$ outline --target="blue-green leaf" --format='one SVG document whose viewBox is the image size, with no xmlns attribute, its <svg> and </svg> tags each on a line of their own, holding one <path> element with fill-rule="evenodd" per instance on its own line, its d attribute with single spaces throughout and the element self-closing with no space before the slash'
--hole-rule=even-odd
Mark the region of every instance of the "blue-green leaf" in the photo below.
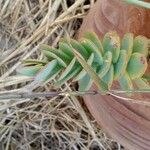
<svg viewBox="0 0 150 150">
<path fill-rule="evenodd" d="M 106 33 L 103 39 L 103 44 L 104 52 L 110 51 L 111 53 L 112 51 L 112 59 L 113 63 L 116 63 L 119 57 L 120 49 L 120 38 L 116 32 L 113 31 L 111 32 Z"/>
<path fill-rule="evenodd" d="M 139 78 L 134 80 L 133 80 L 136 85 L 139 89 L 150 89 L 150 87 L 149 83 L 145 80 L 141 78 Z"/>
<path fill-rule="evenodd" d="M 148 43 L 148 39 L 145 37 L 140 35 L 136 37 L 135 36 L 133 48 L 133 52 L 137 52 L 145 55 L 146 57 L 148 54 L 148 47 L 149 49 Z"/>
<path fill-rule="evenodd" d="M 84 77 L 87 73 L 83 68 L 79 73 L 74 79 L 73 81 L 77 81 Z M 87 64 L 91 66 L 93 62 L 94 58 L 94 53 L 92 53 L 87 61 Z"/>
<path fill-rule="evenodd" d="M 45 83 L 47 83 L 51 81 L 61 72 L 62 68 L 63 67 L 57 66 L 56 66 L 47 77 L 45 80 Z"/>
<path fill-rule="evenodd" d="M 121 42 L 121 49 L 128 51 L 127 52 L 128 58 L 127 62 L 129 60 L 133 50 L 133 45 L 134 35 L 131 33 L 126 33 L 123 38 Z"/>
<path fill-rule="evenodd" d="M 88 58 L 89 55 L 87 51 L 78 41 L 72 39 L 71 38 L 70 43 L 74 49 L 76 49 L 80 54 L 86 58 Z"/>
<path fill-rule="evenodd" d="M 36 66 L 22 66 L 17 69 L 17 73 L 19 73 L 19 74 L 31 77 L 34 77 L 42 67 L 43 66 L 38 65 Z"/>
<path fill-rule="evenodd" d="M 147 63 L 147 59 L 144 54 L 136 53 L 134 53 L 132 54 L 127 66 L 127 71 L 131 79 L 135 79 L 139 78 L 143 76 L 146 70 L 148 65 Z"/>
<path fill-rule="evenodd" d="M 108 71 L 109 70 L 112 63 L 112 53 L 109 51 L 107 51 L 104 56 L 104 60 L 103 65 L 98 67 L 99 68 L 98 75 L 101 79 Z"/>
<path fill-rule="evenodd" d="M 82 37 L 81 42 L 82 46 L 90 53 L 88 54 L 94 53 L 95 58 L 94 59 L 95 62 L 99 63 L 99 65 L 102 65 L 103 63 L 103 58 L 101 53 L 99 49 L 95 46 L 93 42 L 87 39 L 83 38 Z"/>
<path fill-rule="evenodd" d="M 114 64 L 114 79 L 117 80 L 119 78 L 125 73 L 128 61 L 127 60 L 128 56 L 127 58 L 127 51 L 125 50 L 121 50 L 120 53 L 119 58 L 116 64 Z"/>
<path fill-rule="evenodd" d="M 50 62 L 41 69 L 40 72 L 36 75 L 35 80 L 36 81 L 41 82 L 45 82 L 48 78 L 48 76 L 52 73 L 50 72 L 54 72 L 53 71 L 58 65 L 58 61 L 57 60 L 53 60 Z"/>
<path fill-rule="evenodd" d="M 22 64 L 27 65 L 45 65 L 47 62 L 43 60 L 31 59 L 25 59 L 27 60 L 22 60 Z"/>
<path fill-rule="evenodd" d="M 62 80 L 68 73 L 69 75 L 69 73 L 72 69 L 75 64 L 76 60 L 75 56 L 70 63 L 65 69 L 65 71 L 64 69 L 58 80 Z"/>
<path fill-rule="evenodd" d="M 108 88 L 111 88 L 114 78 L 114 67 L 112 64 L 109 70 L 102 79 L 108 86 Z"/>
<path fill-rule="evenodd" d="M 103 91 L 103 92 L 108 90 L 107 84 L 104 83 L 101 79 L 100 77 L 99 79 L 99 77 L 90 65 L 87 64 L 87 63 L 81 55 L 80 53 L 73 49 L 73 52 L 75 56 L 81 65 L 86 71 L 91 78 L 97 86 L 99 89 L 99 90 Z"/>
<path fill-rule="evenodd" d="M 64 61 L 63 59 L 62 59 L 57 55 L 50 51 L 43 50 L 43 54 L 49 59 L 51 60 L 52 59 L 57 59 L 57 60 L 61 66 L 66 67 L 67 65 Z"/>
<path fill-rule="evenodd" d="M 65 62 L 68 60 L 71 60 L 70 56 L 65 53 L 61 50 L 53 48 L 45 44 L 41 44 L 40 47 L 41 50 L 43 51 L 43 50 L 52 52 L 53 53 L 62 59 L 66 61 Z"/>
<path fill-rule="evenodd" d="M 88 74 L 86 74 L 83 78 L 79 80 L 79 91 L 88 91 L 92 85 L 93 81 L 92 83 L 92 80 Z"/>
<path fill-rule="evenodd" d="M 75 68 L 74 66 L 71 71 L 62 79 L 58 81 L 54 84 L 54 88 L 60 87 L 62 85 L 70 79 L 77 75 L 81 69 L 81 67 L 79 66 Z"/>
<path fill-rule="evenodd" d="M 87 40 L 88 39 L 94 43 L 97 48 L 98 48 L 102 55 L 104 52 L 103 47 L 101 42 L 97 35 L 95 34 L 97 33 L 91 32 L 85 32 L 84 36 Z"/>
<path fill-rule="evenodd" d="M 122 76 L 121 77 L 119 80 L 119 83 L 121 87 L 121 89 L 126 91 L 131 90 L 133 89 L 133 85 L 131 80 L 127 72 Z"/>
<path fill-rule="evenodd" d="M 59 45 L 59 49 L 63 51 L 65 53 L 71 57 L 73 57 L 72 49 L 68 44 L 64 42 L 60 42 Z"/>
</svg>

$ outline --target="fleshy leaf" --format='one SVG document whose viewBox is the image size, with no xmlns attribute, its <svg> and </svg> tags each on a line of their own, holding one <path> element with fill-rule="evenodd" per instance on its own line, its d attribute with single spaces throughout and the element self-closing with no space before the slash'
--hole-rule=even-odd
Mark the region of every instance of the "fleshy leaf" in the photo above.
<svg viewBox="0 0 150 150">
<path fill-rule="evenodd" d="M 141 78 L 137 79 L 135 79 L 134 82 L 139 89 L 150 89 L 150 87 L 149 83 L 145 80 Z"/>
<path fill-rule="evenodd" d="M 120 49 L 120 38 L 117 33 L 112 31 L 113 32 L 110 32 L 106 33 L 103 40 L 103 44 L 104 52 L 111 51 L 112 53 L 112 59 L 113 63 L 116 63 L 119 57 Z"/>
<path fill-rule="evenodd" d="M 150 81 L 150 75 L 149 74 L 145 74 L 141 77 L 144 79 L 148 81 Z"/>
<path fill-rule="evenodd" d="M 95 59 L 94 57 L 94 61 L 101 65 L 103 64 L 103 60 L 102 55 L 98 48 L 95 46 L 93 42 L 87 39 L 83 38 L 82 39 L 81 41 L 82 47 L 83 45 L 85 49 L 90 53 L 94 53 Z"/>
<path fill-rule="evenodd" d="M 41 44 L 40 47 L 41 50 L 49 51 L 52 52 L 62 59 L 66 60 L 70 60 L 71 59 L 70 56 L 65 53 L 61 50 L 56 49 L 44 44 Z"/>
<path fill-rule="evenodd" d="M 133 52 L 137 52 L 145 55 L 146 57 L 148 54 L 148 39 L 145 37 L 140 35 L 136 37 L 135 37 L 134 41 Z"/>
<path fill-rule="evenodd" d="M 97 47 L 101 53 L 102 55 L 104 52 L 103 47 L 101 42 L 98 37 L 94 32 L 85 32 L 84 35 L 85 38 L 88 39 L 94 43 Z"/>
<path fill-rule="evenodd" d="M 62 69 L 62 67 L 58 66 L 56 66 L 50 73 L 45 80 L 45 83 L 47 83 L 54 79 L 61 71 Z"/>
<path fill-rule="evenodd" d="M 119 83 L 121 87 L 121 89 L 126 91 L 131 90 L 133 89 L 133 85 L 131 80 L 127 72 L 122 76 L 121 77 L 119 80 Z"/>
<path fill-rule="evenodd" d="M 62 60 L 64 59 L 62 59 L 57 55 L 53 53 L 50 51 L 42 50 L 44 51 L 42 51 L 45 56 L 49 59 L 51 60 L 52 59 L 57 59 L 57 60 L 61 66 L 66 67 L 68 65 Z"/>
<path fill-rule="evenodd" d="M 70 43 L 74 49 L 75 49 L 83 56 L 85 56 L 85 58 L 88 58 L 89 55 L 87 51 L 78 41 L 72 39 L 71 38 Z"/>
<path fill-rule="evenodd" d="M 70 63 L 65 69 L 62 73 L 58 80 L 62 80 L 72 69 L 75 64 L 76 60 L 75 56 Z"/>
<path fill-rule="evenodd" d="M 108 86 L 109 89 L 112 85 L 114 78 L 114 67 L 112 64 L 109 70 L 102 79 Z"/>
<path fill-rule="evenodd" d="M 57 60 L 53 60 L 50 62 L 41 69 L 38 73 L 35 78 L 35 81 L 41 82 L 45 82 L 46 81 L 48 77 L 51 73 L 56 66 L 57 68 L 58 62 Z"/>
<path fill-rule="evenodd" d="M 79 80 L 79 91 L 85 91 L 89 90 L 92 85 L 92 80 L 88 74 L 86 74 L 83 78 Z"/>
<path fill-rule="evenodd" d="M 133 48 L 133 44 L 134 36 L 132 33 L 126 33 L 123 38 L 121 42 L 121 49 L 123 49 L 127 51 L 128 59 L 129 60 L 132 53 Z"/>
<path fill-rule="evenodd" d="M 120 53 L 119 58 L 116 64 L 114 64 L 114 79 L 117 80 L 119 78 L 125 73 L 127 65 L 127 51 L 125 50 L 121 50 Z"/>
<path fill-rule="evenodd" d="M 83 78 L 87 73 L 83 68 L 79 73 L 74 79 L 73 81 L 77 81 Z M 87 64 L 91 66 L 93 62 L 94 58 L 94 55 L 93 52 L 87 61 Z"/>
<path fill-rule="evenodd" d="M 136 79 L 142 77 L 146 70 L 148 65 L 147 63 L 147 59 L 146 59 L 145 55 L 138 53 L 134 53 L 132 54 L 127 66 L 127 71 L 131 79 Z"/>
<path fill-rule="evenodd" d="M 59 45 L 59 49 L 60 49 L 64 52 L 71 57 L 73 57 L 72 49 L 68 44 L 64 42 L 60 42 Z"/>
<path fill-rule="evenodd" d="M 23 60 L 22 63 L 22 64 L 27 65 L 45 65 L 47 62 L 43 60 L 31 59 L 25 59 L 27 60 Z"/>
<path fill-rule="evenodd" d="M 88 74 L 97 86 L 99 89 L 99 90 L 103 91 L 107 91 L 108 89 L 107 83 L 106 85 L 99 77 L 90 65 L 88 65 L 84 59 L 80 54 L 81 53 L 76 52 L 78 51 L 73 50 L 73 52 L 75 56 L 84 69 L 86 70 Z"/>
<path fill-rule="evenodd" d="M 104 56 L 104 60 L 103 65 L 98 67 L 99 68 L 98 75 L 101 79 L 109 70 L 112 63 L 112 54 L 109 50 L 108 52 L 106 52 Z"/>
<path fill-rule="evenodd" d="M 22 75 L 33 77 L 35 76 L 42 67 L 43 66 L 37 65 L 35 66 L 22 66 L 17 69 L 17 73 L 21 74 Z"/>
<path fill-rule="evenodd" d="M 59 87 L 69 80 L 70 79 L 77 75 L 81 69 L 81 67 L 79 66 L 75 68 L 74 66 L 71 71 L 62 79 L 56 82 L 54 85 L 55 88 Z"/>
</svg>

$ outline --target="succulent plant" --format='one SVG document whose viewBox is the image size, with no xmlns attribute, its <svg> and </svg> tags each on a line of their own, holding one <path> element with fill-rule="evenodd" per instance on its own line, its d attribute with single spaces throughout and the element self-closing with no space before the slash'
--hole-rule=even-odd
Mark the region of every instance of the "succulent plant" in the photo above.
<svg viewBox="0 0 150 150">
<path fill-rule="evenodd" d="M 98 37 L 95 33 L 89 32 L 85 33 L 83 37 L 78 41 L 71 39 L 62 39 L 59 44 L 59 48 L 57 49 L 50 47 L 47 45 L 41 45 L 40 48 L 44 56 L 43 60 L 34 60 L 30 59 L 23 61 L 23 66 L 18 71 L 20 74 L 34 77 L 34 80 L 40 82 L 49 82 L 57 76 L 57 79 L 53 86 L 55 87 L 59 87 L 69 80 L 78 81 L 80 91 L 85 91 L 91 88 L 93 82 L 98 85 L 100 90 L 110 90 L 114 81 L 118 81 L 122 90 L 132 90 L 135 85 L 140 89 L 150 88 L 149 83 L 142 77 L 144 76 L 148 66 L 147 56 L 148 54 L 148 38 L 141 36 L 134 37 L 132 33 L 126 33 L 122 39 L 122 41 L 116 32 L 112 31 L 105 34 L 103 39 L 101 42 Z"/>
</svg>

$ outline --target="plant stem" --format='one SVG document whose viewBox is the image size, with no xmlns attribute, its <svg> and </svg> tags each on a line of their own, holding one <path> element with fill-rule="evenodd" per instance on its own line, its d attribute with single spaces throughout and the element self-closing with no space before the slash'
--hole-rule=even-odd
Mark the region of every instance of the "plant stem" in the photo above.
<svg viewBox="0 0 150 150">
<path fill-rule="evenodd" d="M 125 91 L 121 90 L 110 90 L 106 92 L 105 90 L 105 92 L 99 91 L 64 91 L 48 92 L 29 92 L 31 93 L 27 92 L 6 92 L 0 93 L 0 100 L 9 99 L 17 99 L 30 98 L 47 97 L 64 96 L 72 96 L 70 95 L 77 96 L 91 95 L 104 94 L 111 94 L 109 93 L 118 94 L 135 93 L 150 93 L 150 89 L 143 89 L 141 90 L 129 90 Z"/>
<path fill-rule="evenodd" d="M 149 2 L 145 2 L 140 0 L 124 0 L 125 2 L 133 4 L 139 6 L 144 7 L 150 9 L 150 3 Z"/>
<path fill-rule="evenodd" d="M 8 92 L 0 93 L 0 99 L 16 99 L 29 98 L 33 98 L 44 97 L 48 97 L 63 96 L 68 96 L 72 95 L 77 96 L 89 95 L 87 94 L 94 95 L 98 93 L 95 91 L 85 91 L 81 92 L 77 91 L 73 91 L 57 92 L 58 91 L 54 92 L 31 92 L 32 93 L 24 92 L 20 92 L 16 93 L 18 92 L 10 93 Z"/>
</svg>

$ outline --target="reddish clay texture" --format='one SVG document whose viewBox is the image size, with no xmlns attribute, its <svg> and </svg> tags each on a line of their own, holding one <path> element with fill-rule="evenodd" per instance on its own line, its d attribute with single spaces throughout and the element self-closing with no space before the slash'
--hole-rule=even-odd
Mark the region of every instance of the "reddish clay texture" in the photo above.
<svg viewBox="0 0 150 150">
<path fill-rule="evenodd" d="M 136 104 L 128 101 L 124 101 L 120 99 L 109 96 L 103 95 L 89 96 L 89 95 L 84 97 L 84 100 L 91 113 L 95 118 L 100 125 L 105 129 L 108 134 L 124 146 L 132 150 L 150 150 L 150 106 L 140 104 Z M 120 0 L 98 0 L 91 9 L 84 21 L 79 32 L 78 39 L 82 36 L 84 32 L 89 31 L 95 31 L 100 38 L 108 31 L 114 30 L 118 32 L 120 36 L 127 32 L 131 32 L 135 35 L 142 35 L 146 36 L 150 39 L 150 10 L 133 6 L 134 5 L 129 5 L 125 4 Z M 149 101 L 150 103 L 150 94 L 137 94 L 132 97 L 136 100 L 140 99 L 142 102 Z M 95 90 L 96 88 L 93 84 L 91 90 Z M 150 73 L 150 68 L 148 66 L 147 73 Z M 117 87 L 116 83 L 113 88 Z"/>
<path fill-rule="evenodd" d="M 125 4 L 122 0 L 97 0 L 97 1 L 93 7 L 88 14 L 83 23 L 79 33 L 79 37 L 83 36 L 82 35 L 86 30 L 91 31 L 95 31 L 100 37 L 104 35 L 107 32 L 113 30 L 117 31 L 120 35 L 121 37 L 124 33 L 129 32 L 135 33 L 133 34 L 135 35 L 139 35 L 139 34 L 147 36 L 149 39 L 150 37 L 150 10 L 143 8 L 136 7 L 132 5 Z M 149 1 L 150 3 L 150 0 L 148 0 Z"/>
</svg>

